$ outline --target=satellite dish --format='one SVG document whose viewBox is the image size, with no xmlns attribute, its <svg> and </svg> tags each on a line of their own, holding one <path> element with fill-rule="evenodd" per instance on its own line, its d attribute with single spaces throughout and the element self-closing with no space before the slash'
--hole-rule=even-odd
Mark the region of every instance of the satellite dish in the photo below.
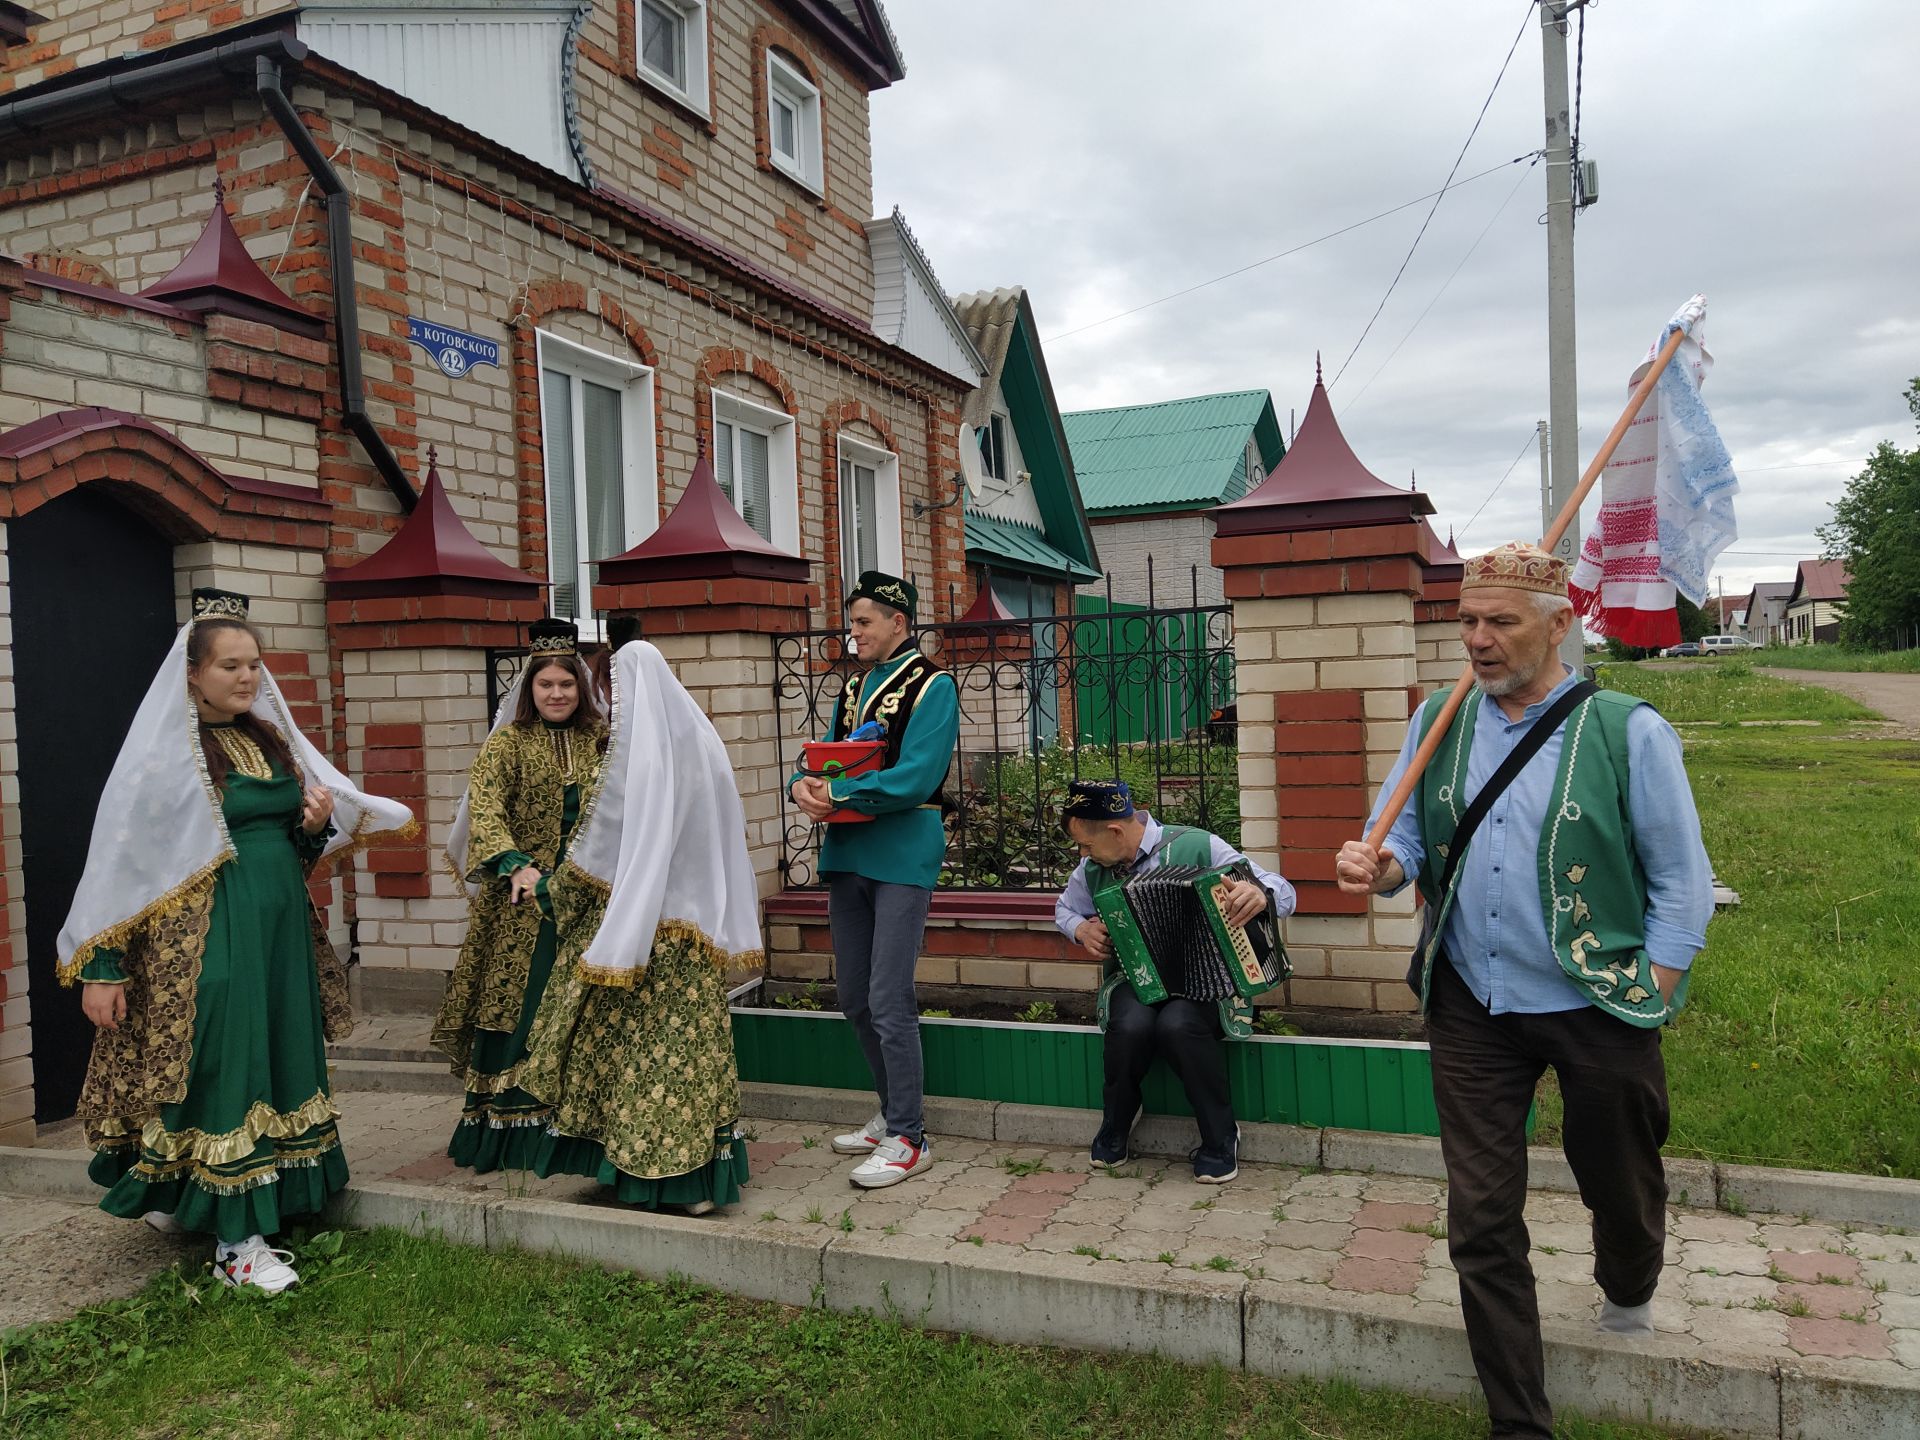
<svg viewBox="0 0 1920 1440">
<path fill-rule="evenodd" d="M 958 446 L 961 472 L 970 496 L 977 499 L 981 493 L 986 479 L 978 440 L 979 434 L 978 428 L 963 422 Z"/>
</svg>

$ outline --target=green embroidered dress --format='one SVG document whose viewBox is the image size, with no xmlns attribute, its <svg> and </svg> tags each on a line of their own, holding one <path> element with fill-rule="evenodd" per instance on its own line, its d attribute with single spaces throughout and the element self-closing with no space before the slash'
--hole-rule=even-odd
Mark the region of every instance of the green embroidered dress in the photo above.
<svg viewBox="0 0 1920 1440">
<path fill-rule="evenodd" d="M 476 760 L 469 785 L 472 832 L 469 875 L 484 886 L 472 907 L 469 931 L 434 1031 L 434 1043 L 448 1054 L 467 1085 L 464 1110 L 446 1151 L 453 1160 L 478 1172 L 533 1167 L 548 1109 L 518 1084 L 518 1072 L 559 948 L 547 880 L 563 861 L 588 788 L 597 776 L 601 725 L 579 729 L 542 722 L 537 726 L 507 726 L 493 735 Z M 531 864 L 542 872 L 534 903 L 511 904 L 510 876 Z"/>
<path fill-rule="evenodd" d="M 235 854 L 212 876 L 210 905 L 188 905 L 185 917 L 156 920 L 125 950 L 97 949 L 79 974 L 80 981 L 128 984 L 130 1008 L 160 983 L 161 971 L 186 965 L 188 1004 L 154 1020 L 158 1052 L 171 1054 L 183 1028 L 191 1030 L 183 1099 L 161 1107 L 136 1130 L 124 1120 L 109 1120 L 93 1130 L 97 1153 L 88 1173 L 108 1189 L 100 1204 L 106 1212 L 131 1219 L 155 1210 L 172 1214 L 183 1227 L 231 1241 L 279 1232 L 292 1217 L 317 1213 L 348 1180 L 327 1079 L 322 997 L 306 872 L 326 842 L 303 832 L 300 780 L 274 766 L 263 779 L 234 764 L 226 782 L 221 808 Z M 204 941 L 194 962 L 194 930 L 204 920 Z"/>
</svg>

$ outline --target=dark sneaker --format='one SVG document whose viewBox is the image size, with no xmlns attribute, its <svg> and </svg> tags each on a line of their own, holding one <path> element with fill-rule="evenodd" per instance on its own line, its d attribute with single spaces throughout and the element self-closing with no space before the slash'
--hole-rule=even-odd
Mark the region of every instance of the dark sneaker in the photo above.
<svg viewBox="0 0 1920 1440">
<path fill-rule="evenodd" d="M 1225 1152 L 1198 1148 L 1190 1153 L 1195 1181 L 1202 1184 L 1225 1184 L 1238 1176 L 1237 1155 L 1238 1127 L 1233 1138 Z"/>
<path fill-rule="evenodd" d="M 1090 1153 L 1090 1163 L 1094 1168 L 1111 1169 L 1124 1165 L 1130 1157 L 1128 1144 L 1131 1127 L 1124 1127 L 1106 1120 L 1093 1140 Z"/>
</svg>

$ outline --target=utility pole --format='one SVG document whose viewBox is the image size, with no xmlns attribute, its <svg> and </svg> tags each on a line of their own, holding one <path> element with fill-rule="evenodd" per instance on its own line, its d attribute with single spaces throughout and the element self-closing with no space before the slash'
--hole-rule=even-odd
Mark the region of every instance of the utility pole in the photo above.
<svg viewBox="0 0 1920 1440">
<path fill-rule="evenodd" d="M 1549 452 L 1549 423 L 1541 419 L 1537 424 L 1540 480 L 1541 534 L 1545 535 L 1551 527 L 1556 514 L 1553 498 Z"/>
<path fill-rule="evenodd" d="M 1580 473 L 1577 397 L 1574 288 L 1574 215 L 1571 143 L 1571 121 L 1566 52 L 1567 16 L 1585 0 L 1539 0 L 1543 54 L 1547 204 L 1548 288 L 1548 328 L 1551 515 L 1557 515 L 1576 489 Z M 1584 664 L 1584 634 L 1577 618 L 1561 648 L 1562 659 L 1576 671 Z M 1578 517 L 1568 528 L 1556 552 L 1571 565 L 1577 560 L 1580 544 Z"/>
</svg>

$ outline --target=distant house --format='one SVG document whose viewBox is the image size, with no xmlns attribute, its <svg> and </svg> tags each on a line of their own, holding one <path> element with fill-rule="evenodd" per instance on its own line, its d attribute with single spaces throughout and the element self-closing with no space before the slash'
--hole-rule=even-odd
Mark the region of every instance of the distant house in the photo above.
<svg viewBox="0 0 1920 1440">
<path fill-rule="evenodd" d="M 1740 596 L 1709 596 L 1701 608 L 1714 627 L 1709 633 L 1718 634 L 1733 634 L 1743 602 Z"/>
<path fill-rule="evenodd" d="M 1841 560 L 1801 561 L 1784 606 L 1782 627 L 1784 644 L 1793 645 L 1837 642 L 1850 577 Z"/>
<path fill-rule="evenodd" d="M 1764 582 L 1755 585 L 1742 603 L 1743 612 L 1736 632 L 1756 645 L 1764 646 L 1778 642 L 1785 614 L 1787 598 L 1795 588 L 1793 582 Z"/>
<path fill-rule="evenodd" d="M 1070 413 L 1062 417 L 1088 514 L 1099 539 L 1115 600 L 1147 603 L 1149 556 L 1153 570 L 1152 603 L 1162 607 L 1188 605 L 1196 599 L 1201 606 L 1219 605 L 1225 599 L 1220 576 L 1210 560 L 1214 525 L 1207 512 L 1245 496 L 1281 462 L 1285 447 L 1268 390 L 1250 390 L 1139 405 Z"/>
</svg>

